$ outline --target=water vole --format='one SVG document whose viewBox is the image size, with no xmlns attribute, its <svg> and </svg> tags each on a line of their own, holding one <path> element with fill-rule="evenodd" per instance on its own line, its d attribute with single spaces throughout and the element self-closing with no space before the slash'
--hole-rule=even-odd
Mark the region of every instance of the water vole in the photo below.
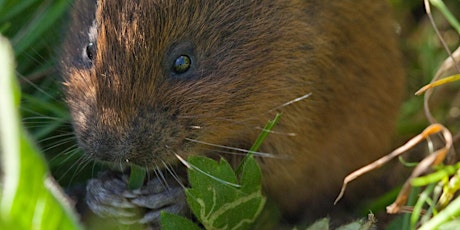
<svg viewBox="0 0 460 230">
<path fill-rule="evenodd" d="M 385 1 L 349 0 L 320 1 L 310 0 L 223 0 L 219 1 L 199 0 L 174 1 L 170 0 L 147 0 L 125 1 L 105 0 L 93 1 L 77 0 L 73 8 L 71 25 L 64 45 L 62 67 L 66 95 L 79 145 L 92 158 L 117 164 L 132 163 L 151 169 L 178 164 L 176 153 L 184 158 L 191 154 L 217 154 L 221 149 L 214 146 L 226 146 L 248 149 L 267 120 L 277 112 L 282 112 L 281 120 L 260 150 L 282 158 L 259 158 L 263 173 L 264 191 L 287 213 L 296 212 L 304 207 L 320 207 L 325 202 L 332 203 L 345 175 L 354 169 L 378 157 L 386 151 L 390 140 L 403 88 L 403 75 L 391 17 Z M 308 93 L 312 93 L 308 99 L 282 107 L 278 106 Z M 232 159 L 232 154 L 222 154 Z"/>
</svg>

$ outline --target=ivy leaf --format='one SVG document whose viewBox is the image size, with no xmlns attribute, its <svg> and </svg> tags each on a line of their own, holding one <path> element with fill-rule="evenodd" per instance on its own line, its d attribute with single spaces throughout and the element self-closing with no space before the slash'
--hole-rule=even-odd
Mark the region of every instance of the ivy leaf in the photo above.
<svg viewBox="0 0 460 230">
<path fill-rule="evenodd" d="M 246 159 L 243 166 L 241 176 L 241 184 L 239 184 L 235 173 L 228 162 L 222 159 L 218 162 L 205 157 L 195 156 L 188 157 L 189 164 L 193 166 L 189 171 L 189 181 L 192 188 L 186 190 L 187 201 L 193 213 L 207 229 L 248 229 L 258 216 L 264 207 L 266 199 L 262 196 L 261 189 L 261 173 L 260 169 L 252 156 Z"/>
<path fill-rule="evenodd" d="M 161 229 L 166 230 L 189 229 L 187 230 L 202 230 L 195 223 L 188 219 L 180 216 L 165 212 L 161 212 Z"/>
<path fill-rule="evenodd" d="M 235 172 L 226 160 L 222 159 L 218 162 L 205 157 L 195 156 L 190 156 L 187 162 L 183 161 L 188 168 L 189 181 L 192 188 L 186 189 L 187 203 L 194 214 L 206 229 L 246 229 L 250 228 L 261 213 L 265 205 L 266 200 L 261 191 L 261 182 L 262 178 L 261 171 L 253 156 L 273 128 L 279 120 L 281 114 L 277 114 L 274 119 L 268 122 L 243 160 Z M 188 225 L 180 225 L 179 221 L 167 218 L 171 221 L 174 221 L 179 224 L 173 226 L 177 229 L 189 229 Z M 162 218 L 161 221 L 167 221 Z"/>
<path fill-rule="evenodd" d="M 261 184 L 262 176 L 260 168 L 254 158 L 253 155 L 249 155 L 242 163 L 241 184 L 241 190 L 247 194 L 259 191 L 261 191 Z"/>
<path fill-rule="evenodd" d="M 325 218 L 318 220 L 306 229 L 307 230 L 329 230 L 329 222 L 330 222 L 328 218 Z"/>
</svg>

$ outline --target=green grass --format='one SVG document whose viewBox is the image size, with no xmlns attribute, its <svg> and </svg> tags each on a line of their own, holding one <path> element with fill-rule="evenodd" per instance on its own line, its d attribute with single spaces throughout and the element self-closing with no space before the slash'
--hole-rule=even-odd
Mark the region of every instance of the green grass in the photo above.
<svg viewBox="0 0 460 230">
<path fill-rule="evenodd" d="M 86 180 L 92 174 L 92 170 L 89 166 L 83 167 L 75 163 L 80 157 L 72 132 L 69 113 L 63 100 L 57 64 L 60 50 L 60 45 L 64 35 L 63 23 L 66 19 L 66 13 L 71 1 L 67 0 L 7 0 L 0 2 L 0 33 L 10 39 L 12 43 L 17 63 L 16 71 L 22 92 L 21 105 L 21 114 L 23 118 L 23 122 L 33 138 L 38 141 L 38 146 L 42 149 L 55 176 L 60 183 L 67 185 Z"/>
<path fill-rule="evenodd" d="M 20 122 L 18 109 L 20 101 L 20 91 L 14 73 L 15 66 L 12 47 L 4 37 L 0 37 L 0 105 L 1 109 L 0 114 L 0 147 L 2 167 L 2 188 L 0 200 L 0 229 L 79 229 L 76 216 L 73 214 L 71 206 L 65 200 L 62 192 L 49 176 L 45 161 L 39 153 Z"/>
</svg>

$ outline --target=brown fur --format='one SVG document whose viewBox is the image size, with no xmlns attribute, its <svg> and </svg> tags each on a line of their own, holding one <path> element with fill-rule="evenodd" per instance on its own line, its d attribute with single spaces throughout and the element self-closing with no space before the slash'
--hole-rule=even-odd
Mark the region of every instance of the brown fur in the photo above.
<svg viewBox="0 0 460 230">
<path fill-rule="evenodd" d="M 93 158 L 116 163 L 131 162 L 151 169 L 177 163 L 174 152 L 184 157 L 191 154 L 210 154 L 214 149 L 209 146 L 188 141 L 184 138 L 233 147 L 249 148 L 266 121 L 274 116 L 272 109 L 308 93 L 312 93 L 308 99 L 280 108 L 275 112 L 282 112 L 281 120 L 260 150 L 282 157 L 260 159 L 266 193 L 281 206 L 286 213 L 296 212 L 304 207 L 321 209 L 323 202 L 331 204 L 346 174 L 383 154 L 388 148 L 402 92 L 403 74 L 389 10 L 384 1 L 352 0 L 319 1 L 315 0 L 222 0 L 218 1 L 204 0 L 139 0 L 135 1 L 99 0 L 97 6 L 89 1 L 77 0 L 73 12 L 74 21 L 64 47 L 63 70 L 67 98 L 80 146 Z M 195 55 L 195 65 L 185 77 L 171 75 L 169 71 L 171 54 L 182 47 Z M 97 52 L 92 64 L 84 61 L 81 56 L 89 39 L 87 34 L 95 16 L 97 27 Z"/>
</svg>

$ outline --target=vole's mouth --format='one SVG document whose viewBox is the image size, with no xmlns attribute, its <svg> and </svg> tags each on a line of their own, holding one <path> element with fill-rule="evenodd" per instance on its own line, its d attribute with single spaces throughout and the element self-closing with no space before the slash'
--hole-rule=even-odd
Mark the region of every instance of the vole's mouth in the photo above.
<svg viewBox="0 0 460 230">
<path fill-rule="evenodd" d="M 162 169 L 180 164 L 181 160 L 177 158 L 179 155 L 172 154 L 171 153 L 169 157 L 160 159 L 153 159 L 145 157 L 123 157 L 105 156 L 107 155 L 101 156 L 104 155 L 100 153 L 95 156 L 90 156 L 90 158 L 103 165 L 107 165 L 108 167 L 123 171 L 124 170 L 131 167 L 133 165 L 144 169 L 148 171 L 159 169 Z"/>
<path fill-rule="evenodd" d="M 143 152 L 135 152 L 123 154 L 124 153 L 112 154 L 103 154 L 99 153 L 95 158 L 99 161 L 105 162 L 116 166 L 119 165 L 126 166 L 135 165 L 143 168 L 147 170 L 154 169 L 159 169 L 163 168 L 180 163 L 179 159 L 180 155 L 171 151 L 166 150 L 161 153 L 152 153 L 147 151 Z"/>
</svg>

